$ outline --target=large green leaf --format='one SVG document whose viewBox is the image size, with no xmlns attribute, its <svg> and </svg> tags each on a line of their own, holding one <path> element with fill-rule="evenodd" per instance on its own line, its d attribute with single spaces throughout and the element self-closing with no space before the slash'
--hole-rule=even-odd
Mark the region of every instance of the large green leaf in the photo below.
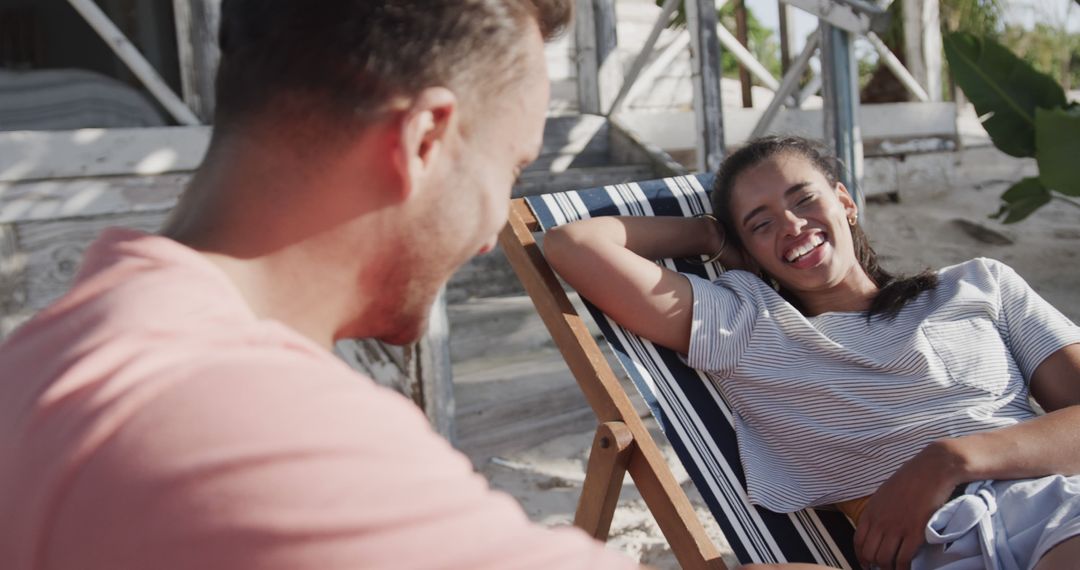
<svg viewBox="0 0 1080 570">
<path fill-rule="evenodd" d="M 964 32 L 953 32 L 944 38 L 945 53 L 954 78 L 965 94 L 971 101 L 980 117 L 988 116 L 983 124 L 996 147 L 1006 153 L 1018 157 L 1029 157 L 1035 155 L 1035 109 L 1066 106 L 1065 92 L 1051 77 L 1037 71 L 1030 65 L 1017 57 L 1006 48 L 989 38 L 980 38 Z"/>
<path fill-rule="evenodd" d="M 1009 224 L 1018 222 L 1027 217 L 1036 210 L 1050 201 L 1051 195 L 1038 178 L 1033 177 L 1023 179 L 1008 189 L 1001 197 L 1003 203 L 999 211 L 990 217 L 1003 218 L 1004 223 Z"/>
<path fill-rule="evenodd" d="M 1074 105 L 1068 108 L 1036 109 L 1036 157 L 1039 168 L 1039 180 L 1048 188 L 1069 196 L 1080 196 L 1080 129 L 1080 106 Z"/>
</svg>

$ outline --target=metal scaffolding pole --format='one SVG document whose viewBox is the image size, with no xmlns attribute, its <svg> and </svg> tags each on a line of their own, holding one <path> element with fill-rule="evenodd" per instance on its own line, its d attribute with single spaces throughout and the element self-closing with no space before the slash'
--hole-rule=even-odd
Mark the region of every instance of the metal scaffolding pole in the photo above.
<svg viewBox="0 0 1080 570">
<path fill-rule="evenodd" d="M 863 148 L 857 110 L 859 101 L 857 69 L 853 49 L 854 34 L 850 32 L 822 21 L 820 31 L 824 95 L 823 99 L 825 138 L 843 165 L 837 176 L 848 189 L 861 211 L 865 202 L 860 189 L 863 166 Z"/>
<path fill-rule="evenodd" d="M 724 154 L 720 83 L 721 71 L 721 50 L 718 38 L 715 5 L 714 0 L 686 0 L 685 4 L 688 24 L 691 36 L 692 68 L 697 147 L 697 170 L 701 172 L 714 172 L 718 170 Z"/>
</svg>

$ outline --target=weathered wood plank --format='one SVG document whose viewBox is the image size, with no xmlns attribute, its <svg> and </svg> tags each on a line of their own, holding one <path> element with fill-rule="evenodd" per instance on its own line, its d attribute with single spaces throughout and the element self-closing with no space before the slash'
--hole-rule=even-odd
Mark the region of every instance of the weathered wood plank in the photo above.
<svg viewBox="0 0 1080 570">
<path fill-rule="evenodd" d="M 132 129 L 83 129 L 72 131 L 20 131 L 0 133 L 0 182 L 20 182 L 33 180 L 122 175 L 151 175 L 194 170 L 201 161 L 208 145 L 210 132 L 209 127 L 161 127 Z"/>
<path fill-rule="evenodd" d="M 951 102 L 932 103 L 896 103 L 860 105 L 859 118 L 867 156 L 897 152 L 925 152 L 944 149 L 937 147 L 922 149 L 917 147 L 903 148 L 907 142 L 926 139 L 955 140 L 957 136 L 956 123 L 956 106 Z M 693 127 L 694 115 L 688 112 L 669 112 L 665 113 L 625 113 L 617 119 L 643 138 L 668 151 L 694 149 Z M 824 137 L 822 109 L 780 109 L 769 127 L 763 134 L 793 134 L 820 140 Z M 725 112 L 725 130 L 729 148 L 748 140 L 764 111 L 760 109 L 727 108 Z"/>
<path fill-rule="evenodd" d="M 82 258 L 85 249 L 104 228 L 116 226 L 125 227 L 151 232 L 156 231 L 163 223 L 167 215 L 166 210 L 123 214 L 115 214 L 77 220 L 60 220 L 28 222 L 15 225 L 21 254 L 25 256 L 26 292 L 25 308 L 37 312 L 67 291 L 73 280 Z"/>
<path fill-rule="evenodd" d="M 184 101 L 204 123 L 210 123 L 214 112 L 214 89 L 216 72 L 220 58 L 220 51 L 218 47 L 218 31 L 220 23 L 220 8 L 221 0 L 173 0 L 173 9 L 175 18 L 178 53 Z"/>
<path fill-rule="evenodd" d="M 184 173 L 149 176 L 118 176 L 45 180 L 11 183 L 0 182 L 0 223 L 43 221 L 67 218 L 166 210 L 172 207 L 190 181 L 191 174 Z"/>
<path fill-rule="evenodd" d="M 940 101 L 942 97 L 941 71 L 942 67 L 942 38 L 940 28 L 940 15 L 939 0 L 902 0 L 905 63 L 907 68 L 926 92 L 931 101 Z"/>
<path fill-rule="evenodd" d="M 697 144 L 697 170 L 703 172 L 714 172 L 718 170 L 724 155 L 724 138 L 720 89 L 721 69 L 721 52 L 718 38 L 715 5 L 714 0 L 685 0 L 688 25 L 691 36 L 692 74 L 694 89 L 695 133 Z"/>
<path fill-rule="evenodd" d="M 577 0 L 574 21 L 574 28 L 576 71 L 578 90 L 578 109 L 584 113 L 602 113 L 602 108 L 600 103 L 598 81 L 599 76 L 598 53 L 594 4 L 593 0 Z"/>
<path fill-rule="evenodd" d="M 84 129 L 73 131 L 30 131 L 0 132 L 0 183 L 24 183 L 32 181 L 113 176 L 150 175 L 190 172 L 196 169 L 204 156 L 210 137 L 210 127 L 163 127 L 134 129 Z M 609 156 L 608 126 L 606 118 L 598 115 L 567 115 L 548 118 L 539 160 L 531 167 L 537 169 L 563 170 L 572 167 L 603 164 Z"/>
<path fill-rule="evenodd" d="M 26 256 L 20 251 L 15 227 L 10 224 L 0 224 L 0 338 L 4 337 L 28 317 L 30 313 L 25 308 L 27 292 L 26 287 Z"/>
<path fill-rule="evenodd" d="M 435 430 L 452 443 L 456 443 L 455 406 L 449 348 L 449 329 L 446 313 L 445 294 L 440 294 L 430 313 L 428 330 L 423 338 L 415 344 L 400 346 L 389 345 L 372 339 L 356 339 L 339 341 L 335 347 L 335 353 L 354 369 L 366 375 L 379 384 L 392 389 L 411 399 L 424 411 Z"/>
</svg>

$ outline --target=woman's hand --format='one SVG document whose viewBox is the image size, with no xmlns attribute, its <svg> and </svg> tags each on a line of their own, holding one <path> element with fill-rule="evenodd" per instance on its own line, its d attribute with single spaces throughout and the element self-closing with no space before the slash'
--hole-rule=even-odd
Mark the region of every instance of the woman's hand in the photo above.
<svg viewBox="0 0 1080 570">
<path fill-rule="evenodd" d="M 870 498 L 860 517 L 854 538 L 856 554 L 864 567 L 875 566 L 887 570 L 907 570 L 918 549 L 925 543 L 925 528 L 930 518 L 948 499 L 956 485 L 964 481 L 956 478 L 958 460 L 946 441 L 931 444 L 896 471 Z"/>
</svg>

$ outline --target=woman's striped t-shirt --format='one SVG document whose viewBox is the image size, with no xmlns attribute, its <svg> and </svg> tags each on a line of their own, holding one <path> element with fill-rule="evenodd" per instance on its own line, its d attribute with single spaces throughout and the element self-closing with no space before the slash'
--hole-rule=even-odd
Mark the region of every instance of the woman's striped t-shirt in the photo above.
<svg viewBox="0 0 1080 570">
<path fill-rule="evenodd" d="M 1026 381 L 1046 357 L 1069 344 L 1080 342 L 1080 329 L 1041 298 L 1010 267 L 990 259 L 977 259 L 941 270 L 938 286 L 907 304 L 894 319 L 877 316 L 868 321 L 865 313 L 829 313 L 807 318 L 752 273 L 730 270 L 712 283 L 688 274 L 695 295 L 688 365 L 705 371 L 735 409 L 735 425 L 751 501 L 775 511 L 787 512 L 869 495 L 908 459 L 934 440 L 1012 425 L 1033 417 Z"/>
</svg>

